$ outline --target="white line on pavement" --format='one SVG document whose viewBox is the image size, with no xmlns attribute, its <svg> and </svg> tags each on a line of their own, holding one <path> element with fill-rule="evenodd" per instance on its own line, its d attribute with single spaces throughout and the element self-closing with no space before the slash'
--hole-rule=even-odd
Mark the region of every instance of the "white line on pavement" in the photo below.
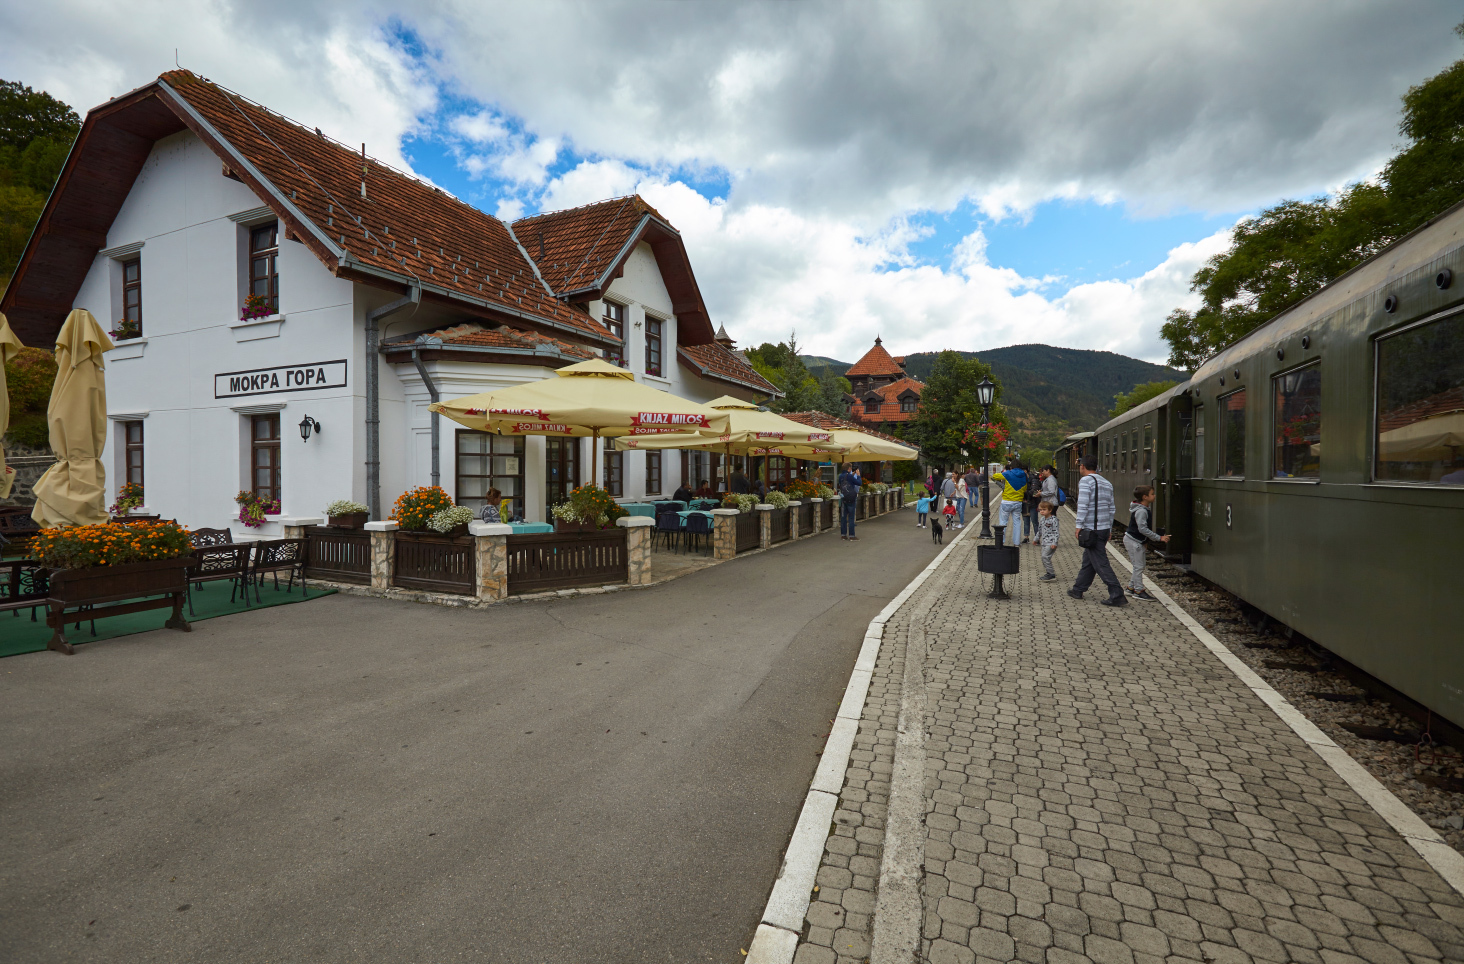
<svg viewBox="0 0 1464 964">
<path fill-rule="evenodd" d="M 953 549 L 974 527 L 966 527 L 897 595 L 870 622 L 825 749 L 763 915 L 746 958 L 748 964 L 790 964 L 795 953 L 847 767 L 872 674 L 882 644 L 884 625 L 939 567 Z M 821 823 L 810 818 L 810 814 L 828 812 Z M 891 846 L 887 824 L 885 849 Z M 846 730 L 838 726 L 847 721 L 854 725 Z"/>
</svg>

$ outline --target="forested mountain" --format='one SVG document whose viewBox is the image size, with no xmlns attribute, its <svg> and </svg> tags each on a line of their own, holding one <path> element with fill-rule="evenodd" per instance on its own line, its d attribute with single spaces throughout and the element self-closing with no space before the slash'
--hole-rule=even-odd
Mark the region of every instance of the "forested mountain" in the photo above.
<svg viewBox="0 0 1464 964">
<path fill-rule="evenodd" d="M 47 94 L 12 81 L 0 80 L 0 291 L 4 290 L 38 218 L 80 126 L 80 119 L 69 106 Z"/>
<path fill-rule="evenodd" d="M 1185 372 L 1114 353 L 1031 344 L 976 352 L 959 352 L 965 358 L 975 357 L 991 366 L 995 379 L 1002 385 L 1002 401 L 1015 425 L 1014 437 L 1028 449 L 1052 450 L 1069 433 L 1091 429 L 1105 421 L 1117 395 L 1145 382 L 1186 379 Z M 930 372 L 938 353 L 929 352 L 906 355 L 906 371 L 912 376 L 923 380 Z M 828 366 L 841 375 L 852 363 L 805 354 L 802 358 L 811 372 Z"/>
</svg>

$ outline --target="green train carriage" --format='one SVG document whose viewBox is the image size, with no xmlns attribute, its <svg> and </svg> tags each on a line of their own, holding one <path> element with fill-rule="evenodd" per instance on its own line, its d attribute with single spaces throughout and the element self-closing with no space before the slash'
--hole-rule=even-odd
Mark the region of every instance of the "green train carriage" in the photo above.
<svg viewBox="0 0 1464 964">
<path fill-rule="evenodd" d="M 1458 726 L 1464 724 L 1464 276 L 1464 206 L 1460 204 L 1205 361 L 1187 382 L 1113 419 L 1072 447 L 1088 446 L 1115 489 L 1119 522 L 1126 525 L 1133 486 L 1154 485 L 1157 494 L 1156 523 L 1172 535 L 1167 554 Z"/>
</svg>

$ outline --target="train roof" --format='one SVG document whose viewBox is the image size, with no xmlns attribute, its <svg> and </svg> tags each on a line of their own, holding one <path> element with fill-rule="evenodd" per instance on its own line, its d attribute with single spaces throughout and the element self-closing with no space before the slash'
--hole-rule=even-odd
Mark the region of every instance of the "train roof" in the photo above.
<svg viewBox="0 0 1464 964">
<path fill-rule="evenodd" d="M 1328 315 L 1347 305 L 1370 297 L 1379 300 L 1384 296 L 1383 287 L 1418 273 L 1435 274 L 1434 263 L 1464 244 L 1464 202 L 1460 202 L 1335 279 L 1323 288 L 1270 319 L 1205 360 L 1191 376 L 1191 381 L 1198 382 L 1227 368 L 1236 360 L 1273 348 L 1315 325 Z"/>
<path fill-rule="evenodd" d="M 1168 400 L 1188 389 L 1190 382 L 1186 381 L 1178 384 L 1157 396 L 1127 410 L 1118 416 L 1098 427 L 1093 434 L 1105 431 L 1112 427 L 1126 422 L 1155 410 L 1167 404 Z"/>
<path fill-rule="evenodd" d="M 1073 443 L 1092 437 L 1096 432 L 1089 431 L 1072 434 L 1063 439 L 1064 445 L 1059 447 L 1066 447 L 1066 445 Z"/>
</svg>

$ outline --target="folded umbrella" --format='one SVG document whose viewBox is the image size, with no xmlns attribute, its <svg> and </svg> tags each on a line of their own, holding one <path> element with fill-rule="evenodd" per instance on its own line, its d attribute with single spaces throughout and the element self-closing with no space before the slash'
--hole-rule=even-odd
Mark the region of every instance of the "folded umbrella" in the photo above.
<svg viewBox="0 0 1464 964">
<path fill-rule="evenodd" d="M 51 447 L 57 460 L 34 485 L 36 500 L 31 517 L 42 527 L 94 524 L 107 521 L 104 468 L 101 462 L 107 427 L 103 354 L 115 346 L 88 310 L 76 309 L 70 312 L 56 339 L 57 372 L 47 411 Z"/>
</svg>

